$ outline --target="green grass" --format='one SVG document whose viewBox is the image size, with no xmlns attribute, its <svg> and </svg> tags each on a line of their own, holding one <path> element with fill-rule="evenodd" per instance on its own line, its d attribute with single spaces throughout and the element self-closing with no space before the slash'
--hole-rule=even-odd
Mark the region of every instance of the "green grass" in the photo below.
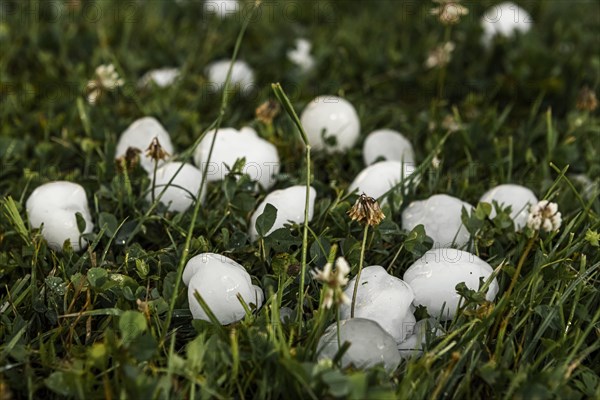
<svg viewBox="0 0 600 400">
<path fill-rule="evenodd" d="M 600 120 L 597 112 L 576 110 L 578 90 L 587 85 L 598 93 L 600 83 L 599 6 L 595 1 L 544 1 L 523 3 L 535 20 L 531 33 L 516 40 L 499 40 L 488 53 L 479 44 L 479 18 L 492 1 L 468 2 L 470 14 L 448 32 L 428 11 L 433 3 L 388 1 L 265 2 L 249 22 L 237 54 L 254 68 L 259 86 L 249 97 L 208 92 L 204 68 L 209 61 L 232 56 L 244 22 L 241 16 L 222 21 L 202 14 L 198 1 L 180 5 L 165 1 L 130 2 L 107 0 L 87 3 L 78 11 L 48 9 L 63 2 L 0 1 L 0 379 L 2 400 L 11 398 L 334 398 L 600 398 L 600 252 L 592 237 L 600 230 L 598 184 L 600 173 Z M 391 376 L 381 368 L 344 370 L 316 360 L 316 342 L 326 327 L 336 320 L 333 312 L 319 309 L 320 285 L 307 274 L 301 321 L 279 324 L 279 305 L 298 308 L 303 239 L 302 227 L 251 244 L 247 234 L 250 214 L 266 193 L 252 193 L 244 179 L 229 178 L 208 186 L 206 203 L 181 214 L 166 213 L 143 200 L 150 180 L 139 170 L 127 178 L 117 173 L 113 157 L 118 135 L 137 117 L 153 115 L 167 128 L 179 153 L 186 155 L 209 127 L 251 125 L 278 147 L 283 167 L 274 189 L 307 183 L 304 145 L 293 121 L 283 111 L 272 127 L 255 120 L 254 108 L 275 97 L 270 84 L 280 81 L 296 112 L 318 94 L 339 94 L 355 104 L 361 118 L 361 141 L 347 154 L 312 153 L 313 185 L 318 193 L 315 214 L 307 233 L 307 269 L 321 267 L 335 243 L 357 273 L 363 229 L 345 215 L 355 198 L 343 192 L 363 166 L 360 148 L 367 133 L 380 127 L 401 130 L 413 143 L 423 176 L 418 186 L 408 194 L 392 193 L 384 210 L 387 219 L 368 236 L 365 265 L 383 265 L 398 277 L 432 244 L 420 231 L 401 231 L 401 211 L 410 201 L 445 192 L 474 204 L 490 186 L 509 182 L 522 184 L 557 203 L 564 219 L 560 232 L 531 239 L 505 225 L 505 212 L 492 221 L 484 215 L 467 217 L 477 254 L 497 269 L 500 291 L 492 306 L 470 291 L 464 311 L 445 325 L 446 335 L 429 341 L 423 357 L 403 362 Z M 267 296 L 265 307 L 236 324 L 224 327 L 190 319 L 185 287 L 179 283 L 182 264 L 191 256 L 207 251 L 225 254 L 244 265 Z M 36 185 L 59 179 L 74 181 L 85 187 L 96 226 L 89 248 L 82 253 L 51 251 L 27 220 L 23 204 Z M 98 64 L 113 63 L 128 84 L 91 107 L 84 101 L 83 90 Z M 441 98 L 438 94 L 439 71 L 423 67 L 428 52 L 449 34 L 457 47 L 447 68 Z M 170 89 L 137 89 L 135 82 L 147 70 L 167 66 L 182 67 L 182 79 Z M 299 35 L 312 40 L 317 68 L 305 77 L 284 56 Z M 452 114 L 461 126 L 450 134 L 441 122 Z M 578 173 L 593 179 L 596 188 L 585 192 Z M 513 290 L 507 291 L 521 258 L 523 262 Z M 432 169 L 430 161 L 439 149 L 441 169 Z"/>
</svg>

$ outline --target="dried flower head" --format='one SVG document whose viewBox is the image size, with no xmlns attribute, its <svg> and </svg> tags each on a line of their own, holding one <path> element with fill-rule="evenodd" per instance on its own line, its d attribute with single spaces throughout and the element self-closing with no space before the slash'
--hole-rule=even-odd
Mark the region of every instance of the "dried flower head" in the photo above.
<svg viewBox="0 0 600 400">
<path fill-rule="evenodd" d="M 469 12 L 467 8 L 460 4 L 460 0 L 435 0 L 433 1 L 439 5 L 436 7 L 431 9 L 431 14 L 437 16 L 440 22 L 445 25 L 450 25 L 457 24 L 460 20 L 461 17 L 467 15 Z"/>
<path fill-rule="evenodd" d="M 86 87 L 87 91 L 87 100 L 91 105 L 95 105 L 104 92 L 113 91 L 124 84 L 124 81 L 119 76 L 113 64 L 101 65 L 96 68 L 95 73 L 95 78 L 89 81 Z"/>
<path fill-rule="evenodd" d="M 270 125 L 275 117 L 279 114 L 280 110 L 279 104 L 273 100 L 268 100 L 260 105 L 255 111 L 256 117 L 259 120 L 268 125 Z"/>
<path fill-rule="evenodd" d="M 350 267 L 346 260 L 342 257 L 338 257 L 335 262 L 335 270 L 331 263 L 327 263 L 322 270 L 315 270 L 311 272 L 313 278 L 321 282 L 325 285 L 324 299 L 323 304 L 325 308 L 330 308 L 334 303 L 337 305 L 349 303 L 349 298 L 344 293 L 342 289 L 348 282 L 348 275 L 350 272 Z"/>
<path fill-rule="evenodd" d="M 352 208 L 348 212 L 351 219 L 360 223 L 365 223 L 371 226 L 377 226 L 385 217 L 376 199 L 368 196 L 363 192 L 356 201 Z"/>
<path fill-rule="evenodd" d="M 139 154 L 142 153 L 140 149 L 133 147 L 128 147 L 126 151 L 125 155 L 121 156 L 116 159 L 116 165 L 118 172 L 124 172 L 124 170 L 131 171 L 139 164 L 140 160 Z"/>
<path fill-rule="evenodd" d="M 598 104 L 597 98 L 595 92 L 586 86 L 581 89 L 578 95 L 577 102 L 577 109 L 583 111 L 587 111 L 592 112 L 597 108 Z"/>
<path fill-rule="evenodd" d="M 451 54 L 455 48 L 454 42 L 449 41 L 439 45 L 429 53 L 428 57 L 425 62 L 425 66 L 428 68 L 443 67 L 449 63 L 451 59 Z"/>
<path fill-rule="evenodd" d="M 547 232 L 556 231 L 560 228 L 562 221 L 561 213 L 558 211 L 558 207 L 556 203 L 549 202 L 546 200 L 542 200 L 530 208 L 527 225 L 530 229 L 537 230 L 543 230 Z"/>
<path fill-rule="evenodd" d="M 149 157 L 155 161 L 161 160 L 165 160 L 169 155 L 169 153 L 163 149 L 157 137 L 154 137 L 151 143 L 146 151 L 146 157 Z"/>
</svg>

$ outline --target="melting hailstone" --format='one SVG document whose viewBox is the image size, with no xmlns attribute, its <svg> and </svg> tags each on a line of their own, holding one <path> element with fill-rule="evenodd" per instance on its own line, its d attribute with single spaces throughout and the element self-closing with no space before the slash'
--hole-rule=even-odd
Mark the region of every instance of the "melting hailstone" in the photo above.
<svg viewBox="0 0 600 400">
<path fill-rule="evenodd" d="M 355 318 L 347 320 L 340 321 L 340 330 L 339 335 L 340 343 L 349 342 L 350 346 L 341 359 L 342 368 L 352 366 L 359 368 L 368 368 L 377 365 L 383 364 L 384 368 L 389 372 L 393 371 L 398 365 L 401 359 L 394 338 L 389 334 L 378 324 L 372 320 L 360 318 Z M 334 359 L 339 349 L 338 343 L 337 324 L 333 323 L 320 338 L 317 347 L 319 361 L 325 359 Z"/>
<path fill-rule="evenodd" d="M 368 135 L 363 145 L 363 158 L 366 166 L 374 163 L 378 158 L 382 157 L 386 160 L 391 161 L 399 161 L 414 166 L 415 160 L 414 151 L 412 145 L 403 135 L 396 131 L 388 129 L 384 129 L 374 131 Z"/>
<path fill-rule="evenodd" d="M 211 321 L 193 294 L 197 291 L 222 325 L 227 325 L 240 320 L 245 316 L 245 311 L 237 296 L 239 293 L 247 305 L 253 304 L 259 309 L 265 297 L 261 288 L 252 284 L 250 276 L 241 265 L 227 257 L 213 253 L 202 253 L 190 259 L 187 263 L 181 279 L 188 288 L 188 298 L 190 310 L 194 319 Z"/>
<path fill-rule="evenodd" d="M 512 184 L 504 184 L 495 187 L 489 190 L 478 201 L 492 204 L 495 200 L 502 208 L 511 207 L 511 218 L 515 225 L 515 230 L 519 230 L 526 226 L 529 213 L 529 207 L 538 203 L 538 199 L 531 190 L 523 186 Z M 495 207 L 493 207 L 489 218 L 494 218 L 496 215 Z"/>
<path fill-rule="evenodd" d="M 154 170 L 154 161 L 149 157 L 145 153 L 155 136 L 164 150 L 172 156 L 174 149 L 169 135 L 162 125 L 154 117 L 143 117 L 133 122 L 121 135 L 117 144 L 115 158 L 118 158 L 125 155 L 129 147 L 137 148 L 142 152 L 139 154 L 140 160 L 140 164 L 148 173 Z"/>
<path fill-rule="evenodd" d="M 277 229 L 281 228 L 290 221 L 299 224 L 304 222 L 306 187 L 298 185 L 290 187 L 286 189 L 278 190 L 269 193 L 257 208 L 253 214 L 250 221 L 250 235 L 252 240 L 256 240 L 258 236 L 255 226 L 257 218 L 263 213 L 267 204 L 273 205 L 277 210 L 276 220 L 271 228 L 266 234 L 267 235 Z M 316 193 L 315 188 L 310 188 L 308 217 L 310 222 L 313 216 Z"/>
<path fill-rule="evenodd" d="M 154 195 L 156 199 L 164 189 L 165 190 L 160 200 L 161 203 L 168 206 L 169 210 L 177 212 L 184 212 L 192 205 L 200 187 L 202 176 L 202 172 L 190 164 L 185 164 L 181 168 L 182 162 L 169 162 L 158 168 L 156 174 L 156 180 L 154 190 Z M 206 183 L 201 194 L 200 202 L 204 202 Z M 152 201 L 152 194 L 148 193 L 146 197 L 147 201 Z M 172 178 L 173 179 L 170 185 L 168 185 Z"/>
<path fill-rule="evenodd" d="M 348 188 L 348 192 L 353 193 L 356 189 L 359 194 L 364 193 L 373 198 L 379 198 L 403 180 L 406 182 L 407 178 L 415 172 L 413 164 L 404 163 L 397 161 L 380 161 L 365 168 L 358 174 Z"/>
<path fill-rule="evenodd" d="M 374 265 L 363 268 L 361 275 L 355 305 L 355 317 L 367 319 L 375 321 L 399 343 L 403 341 L 412 331 L 415 319 L 410 309 L 414 296 L 412 288 L 400 279 L 388 274 L 382 266 Z M 351 304 L 342 304 L 340 308 L 340 319 L 349 319 L 351 314 Z M 356 277 L 349 282 L 344 291 L 345 295 L 352 300 Z"/>
<path fill-rule="evenodd" d="M 62 251 L 63 243 L 68 239 L 76 252 L 87 247 L 87 242 L 79 242 L 80 234 L 77 223 L 76 213 L 80 213 L 85 221 L 85 228 L 83 233 L 91 233 L 94 227 L 88 205 L 86 193 L 83 187 L 75 183 L 64 181 L 57 181 L 44 184 L 36 188 L 26 201 L 26 209 L 30 224 L 34 228 L 39 228 L 43 225 L 41 232 L 49 247 L 57 251 Z"/>
<path fill-rule="evenodd" d="M 410 231 L 420 224 L 423 225 L 427 235 L 434 240 L 434 247 L 452 247 L 450 246 L 462 247 L 466 245 L 470 238 L 470 234 L 464 226 L 461 219 L 461 215 L 463 206 L 469 214 L 473 207 L 469 204 L 457 198 L 443 194 L 434 195 L 424 200 L 411 202 L 407 208 L 402 212 L 402 228 L 406 230 Z"/>
<path fill-rule="evenodd" d="M 493 270 L 490 265 L 473 254 L 460 250 L 448 248 L 438 248 L 426 252 L 423 256 L 410 266 L 404 274 L 403 279 L 414 291 L 415 298 L 413 302 L 415 306 L 425 306 L 430 316 L 435 317 L 441 316 L 444 320 L 453 319 L 461 298 L 454 287 L 463 281 L 470 290 L 478 290 L 480 277 L 485 281 L 492 275 Z M 494 300 L 499 288 L 497 281 L 495 277 L 490 284 L 486 293 L 486 299 L 490 301 Z"/>
</svg>

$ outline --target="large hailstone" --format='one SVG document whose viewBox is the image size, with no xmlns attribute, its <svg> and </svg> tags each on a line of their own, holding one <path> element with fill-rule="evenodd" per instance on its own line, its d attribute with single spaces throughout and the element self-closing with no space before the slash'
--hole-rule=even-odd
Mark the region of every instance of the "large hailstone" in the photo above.
<svg viewBox="0 0 600 400">
<path fill-rule="evenodd" d="M 358 138 L 360 130 L 360 121 L 354 106 L 346 100 L 342 98 L 334 96 L 319 96 L 310 102 L 303 111 L 301 115 L 301 122 L 308 137 L 311 147 L 316 150 L 323 149 L 330 151 L 339 151 L 346 150 L 352 147 Z M 332 146 L 326 145 L 323 135 L 327 138 L 334 137 L 337 143 Z"/>
<path fill-rule="evenodd" d="M 473 208 L 473 206 L 454 197 L 442 194 L 434 195 L 424 200 L 411 202 L 407 208 L 402 212 L 402 228 L 406 230 L 410 231 L 420 224 L 423 225 L 427 235 L 433 239 L 434 243 L 434 247 L 449 247 L 453 245 L 457 247 L 462 247 L 466 245 L 470 238 L 470 234 L 462 223 L 461 216 L 463 206 L 469 214 Z"/>
<path fill-rule="evenodd" d="M 64 242 L 69 239 L 73 250 L 78 251 L 87 247 L 87 242 L 83 241 L 80 246 L 80 234 L 77 224 L 76 212 L 80 212 L 86 224 L 83 234 L 92 232 L 94 226 L 88 206 L 85 190 L 80 185 L 65 181 L 57 181 L 44 184 L 36 188 L 29 197 L 26 203 L 26 209 L 30 224 L 34 228 L 39 228 L 43 225 L 41 233 L 51 249 L 61 252 Z"/>
<path fill-rule="evenodd" d="M 187 262 L 181 279 L 188 288 L 188 298 L 190 310 L 194 319 L 211 321 L 193 294 L 197 291 L 200 294 L 213 313 L 222 325 L 227 325 L 240 320 L 245 316 L 245 310 L 237 297 L 239 293 L 247 305 L 254 304 L 258 309 L 262 304 L 265 297 L 261 288 L 252 284 L 250 276 L 241 265 L 227 257 L 213 253 L 202 253 L 192 258 Z"/>
<path fill-rule="evenodd" d="M 154 190 L 154 197 L 157 198 L 166 186 L 166 189 L 159 202 L 168 206 L 169 210 L 177 212 L 182 212 L 187 210 L 192 204 L 199 190 L 202 178 L 202 172 L 190 164 L 185 164 L 181 168 L 182 162 L 169 162 L 158 168 L 156 174 L 156 180 Z M 205 184 L 200 197 L 200 201 L 203 202 L 205 194 Z M 152 201 L 152 194 L 148 193 L 146 197 L 147 201 Z M 174 179 L 169 186 L 167 186 L 172 178 Z"/>
<path fill-rule="evenodd" d="M 153 117 L 143 117 L 133 122 L 121 135 L 117 144 L 115 158 L 121 157 L 125 155 L 129 147 L 137 148 L 141 151 L 140 155 L 140 164 L 146 171 L 151 172 L 154 168 L 154 161 L 144 153 L 149 146 L 154 138 L 156 137 L 164 150 L 169 154 L 173 154 L 174 149 L 169 135 L 162 125 Z"/>
<path fill-rule="evenodd" d="M 266 189 L 270 188 L 275 182 L 273 176 L 279 172 L 280 165 L 278 153 L 276 147 L 266 140 L 260 138 L 254 129 L 247 127 L 238 130 L 231 128 L 222 128 L 217 131 L 215 143 L 207 173 L 207 181 L 215 181 L 223 179 L 229 172 L 227 167 L 232 168 L 237 159 L 244 158 L 246 161 L 243 172 L 248 174 L 252 180 L 257 181 Z M 207 163 L 211 145 L 215 132 L 211 131 L 204 137 L 195 150 L 194 159 L 196 165 L 202 170 Z"/>
<path fill-rule="evenodd" d="M 355 306 L 355 317 L 368 319 L 376 322 L 400 344 L 412 331 L 415 319 L 410 309 L 414 296 L 412 288 L 400 279 L 388 274 L 382 266 L 372 265 L 364 268 L 361 274 Z M 340 308 L 340 319 L 349 319 L 351 314 L 351 304 L 343 304 Z M 352 300 L 356 276 L 347 285 L 344 292 L 347 297 Z"/>
<path fill-rule="evenodd" d="M 348 188 L 348 192 L 353 193 L 356 189 L 359 194 L 364 193 L 369 196 L 374 198 L 378 198 L 383 195 L 403 180 L 405 180 L 415 172 L 414 165 L 395 161 L 380 161 L 363 169 L 355 178 Z"/>
<path fill-rule="evenodd" d="M 267 235 L 275 230 L 284 227 L 285 223 L 291 222 L 300 224 L 304 222 L 306 187 L 298 185 L 269 193 L 257 208 L 253 214 L 250 221 L 250 235 L 252 240 L 256 240 L 258 236 L 255 226 L 257 218 L 262 215 L 267 204 L 273 205 L 277 210 L 276 220 L 272 227 L 266 234 Z M 316 196 L 316 190 L 311 187 L 309 197 L 309 206 L 308 213 L 309 221 L 312 219 L 314 211 L 314 204 Z"/>
<path fill-rule="evenodd" d="M 528 12 L 511 2 L 503 2 L 488 9 L 481 20 L 483 31 L 482 41 L 485 46 L 490 46 L 494 37 L 499 36 L 510 38 L 514 36 L 517 32 L 524 34 L 531 29 L 532 19 Z"/>
<path fill-rule="evenodd" d="M 342 346 L 347 340 L 351 345 L 341 358 L 342 369 L 352 365 L 357 368 L 367 368 L 382 364 L 388 372 L 392 372 L 398 365 L 401 359 L 394 338 L 390 335 L 377 323 L 371 320 L 360 318 L 355 318 L 347 320 L 340 321 L 339 341 Z M 334 359 L 339 350 L 337 330 L 337 324 L 335 323 L 328 327 L 319 340 L 317 347 L 319 361 L 325 359 Z"/>
<path fill-rule="evenodd" d="M 493 270 L 490 265 L 473 254 L 460 250 L 448 248 L 441 248 L 428 251 L 423 256 L 410 266 L 403 276 L 403 280 L 411 287 L 415 295 L 414 306 L 424 305 L 427 309 L 430 316 L 435 317 L 441 316 L 444 320 L 453 319 L 461 297 L 454 288 L 463 281 L 470 290 L 479 290 L 479 281 L 481 277 L 485 281 L 492 275 Z M 494 300 L 499 288 L 495 277 L 489 286 L 485 298 L 490 301 Z"/>
<path fill-rule="evenodd" d="M 523 186 L 512 184 L 504 184 L 495 187 L 489 190 L 481 197 L 479 201 L 491 204 L 495 201 L 503 208 L 510 206 L 511 210 L 510 216 L 514 223 L 516 231 L 525 227 L 529 213 L 529 207 L 538 203 L 538 199 L 531 190 Z M 490 216 L 493 219 L 496 215 L 496 211 L 493 206 Z"/>
<path fill-rule="evenodd" d="M 230 81 L 229 89 L 235 89 L 244 94 L 253 90 L 255 84 L 254 73 L 248 64 L 244 61 L 235 61 L 233 65 Z M 206 71 L 208 81 L 216 86 L 215 89 L 220 90 L 224 89 L 228 71 L 232 60 L 221 60 L 212 63 L 207 66 Z"/>
<path fill-rule="evenodd" d="M 391 161 L 399 161 L 407 164 L 414 165 L 415 161 L 414 151 L 412 145 L 403 135 L 396 131 L 388 129 L 384 129 L 374 131 L 368 135 L 363 145 L 363 158 L 366 165 L 372 165 L 380 156 L 386 160 Z"/>
</svg>

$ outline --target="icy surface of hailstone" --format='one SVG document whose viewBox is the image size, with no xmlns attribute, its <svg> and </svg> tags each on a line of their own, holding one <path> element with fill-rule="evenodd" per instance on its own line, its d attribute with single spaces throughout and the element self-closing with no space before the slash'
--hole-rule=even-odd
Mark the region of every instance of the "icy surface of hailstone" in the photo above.
<svg viewBox="0 0 600 400">
<path fill-rule="evenodd" d="M 372 165 L 380 156 L 390 161 L 398 161 L 414 165 L 414 151 L 412 145 L 403 135 L 396 131 L 387 129 L 377 130 L 369 134 L 366 139 L 363 146 L 363 158 L 366 165 Z"/>
<path fill-rule="evenodd" d="M 179 76 L 180 72 L 178 68 L 162 68 L 149 71 L 139 80 L 139 87 L 147 87 L 152 81 L 157 87 L 164 88 L 172 85 Z"/>
<path fill-rule="evenodd" d="M 355 309 L 355 317 L 363 318 L 375 321 L 399 343 L 405 339 L 412 330 L 415 320 L 410 308 L 414 295 L 410 286 L 400 279 L 388 274 L 384 268 L 378 265 L 365 267 L 362 271 L 358 288 Z M 351 304 L 343 304 L 340 308 L 340 319 L 349 319 L 351 314 Z M 344 291 L 347 297 L 352 300 L 356 277 L 349 282 Z"/>
<path fill-rule="evenodd" d="M 174 149 L 169 135 L 162 125 L 153 117 L 143 117 L 133 122 L 121 135 L 117 144 L 115 157 L 118 158 L 125 155 L 129 147 L 137 148 L 142 152 L 139 154 L 140 160 L 140 165 L 148 172 L 152 171 L 154 167 L 154 162 L 151 158 L 146 156 L 145 152 L 155 137 L 156 137 L 165 151 L 172 155 L 174 151 Z"/>
<path fill-rule="evenodd" d="M 303 111 L 301 115 L 301 122 L 307 134 L 311 147 L 315 150 L 324 149 L 330 151 L 339 151 L 346 150 L 352 147 L 358 138 L 360 130 L 360 121 L 354 106 L 346 100 L 335 96 L 319 96 L 310 102 Z M 326 138 L 333 136 L 336 140 L 336 144 L 332 146 L 327 145 L 323 137 L 323 131 Z"/>
<path fill-rule="evenodd" d="M 80 234 L 77 224 L 76 213 L 80 212 L 86 223 L 84 233 L 91 233 L 94 226 L 88 206 L 85 190 L 80 185 L 65 181 L 57 181 L 44 184 L 36 188 L 29 197 L 26 203 L 26 209 L 30 224 L 34 228 L 39 228 L 43 223 L 42 234 L 49 247 L 57 251 L 61 251 L 65 240 L 69 239 L 72 247 L 76 252 L 88 246 L 83 240 L 80 247 L 79 240 Z"/>
<path fill-rule="evenodd" d="M 428 335 L 433 336 L 440 336 L 444 334 L 443 330 L 439 326 L 437 322 L 433 317 L 416 322 L 413 333 L 403 342 L 398 345 L 398 349 L 402 358 L 408 358 L 420 356 L 422 354 L 424 345 L 426 344 Z"/>
<path fill-rule="evenodd" d="M 244 61 L 235 61 L 232 70 L 229 90 L 239 90 L 242 94 L 250 92 L 254 86 L 254 73 L 248 64 Z M 227 76 L 231 60 L 221 60 L 209 64 L 206 72 L 208 77 L 208 81 L 218 86 L 214 89 L 220 90 L 224 89 Z"/>
<path fill-rule="evenodd" d="M 455 249 L 443 248 L 428 251 L 424 255 L 408 268 L 404 275 L 403 279 L 414 290 L 415 298 L 413 304 L 416 306 L 421 305 L 425 306 L 430 316 L 435 317 L 440 316 L 444 319 L 453 319 L 458 305 L 461 298 L 454 287 L 463 281 L 469 289 L 479 290 L 479 277 L 483 277 L 484 283 L 493 272 L 492 266 L 471 253 Z M 489 286 L 486 295 L 486 299 L 492 302 L 498 291 L 498 284 L 495 278 Z"/>
<path fill-rule="evenodd" d="M 449 247 L 453 244 L 457 247 L 462 247 L 466 245 L 470 238 L 470 234 L 462 223 L 461 214 L 463 206 L 469 214 L 473 207 L 469 204 L 451 196 L 441 194 L 434 195 L 424 200 L 411 202 L 407 208 L 402 212 L 402 225 L 403 229 L 410 231 L 419 224 L 423 225 L 427 235 L 434 240 L 434 247 Z"/>
<path fill-rule="evenodd" d="M 522 8 L 511 2 L 504 2 L 489 8 L 481 19 L 481 23 L 483 30 L 483 34 L 482 41 L 485 46 L 490 46 L 494 37 L 497 36 L 512 37 L 518 32 L 525 33 L 530 30 L 533 22 L 530 15 Z"/>
<path fill-rule="evenodd" d="M 363 169 L 355 178 L 349 187 L 348 192 L 353 193 L 356 189 L 358 194 L 364 193 L 373 198 L 378 198 L 387 192 L 396 185 L 401 182 L 402 179 L 406 180 L 415 170 L 413 165 L 399 162 L 400 161 L 380 161 Z"/>
<path fill-rule="evenodd" d="M 250 276 L 241 265 L 225 256 L 213 253 L 202 253 L 190 259 L 187 263 L 181 279 L 188 288 L 188 298 L 190 310 L 194 319 L 211 321 L 195 297 L 194 292 L 198 292 L 222 325 L 227 325 L 240 320 L 245 316 L 245 311 L 237 296 L 239 292 L 247 306 L 254 303 L 258 309 L 263 304 L 264 296 L 261 288 L 252 284 Z"/>
<path fill-rule="evenodd" d="M 259 137 L 254 129 L 247 127 L 238 130 L 231 128 L 222 128 L 217 131 L 215 144 L 207 174 L 208 181 L 215 181 L 223 179 L 229 172 L 228 167 L 232 168 L 237 159 L 245 158 L 245 166 L 243 172 L 248 174 L 252 179 L 268 190 L 275 182 L 273 175 L 279 173 L 279 157 L 276 147 L 266 140 Z M 211 130 L 202 140 L 196 149 L 194 156 L 195 164 L 202 170 L 206 164 L 215 132 Z"/>
<path fill-rule="evenodd" d="M 282 228 L 289 221 L 300 224 L 304 222 L 306 187 L 298 185 L 284 189 L 274 191 L 267 195 L 252 215 L 250 222 L 250 235 L 253 241 L 259 237 L 255 227 L 256 220 L 263 212 L 267 204 L 272 204 L 277 210 L 277 214 L 275 223 L 266 235 L 277 229 Z M 313 216 L 316 193 L 315 189 L 311 187 L 310 190 L 308 216 L 310 221 Z"/>
<path fill-rule="evenodd" d="M 398 365 L 401 359 L 395 342 L 392 336 L 387 333 L 380 325 L 371 320 L 360 318 L 355 318 L 346 320 L 340 322 L 340 343 L 342 344 L 347 341 L 351 344 L 343 356 L 341 360 L 342 367 L 345 368 L 352 365 L 357 368 L 368 368 L 377 365 L 382 364 L 387 371 L 393 371 Z M 333 359 L 339 350 L 336 323 L 329 326 L 318 342 L 317 348 L 319 361 L 325 359 Z"/>
<path fill-rule="evenodd" d="M 511 210 L 510 216 L 514 222 L 516 230 L 520 230 L 526 225 L 529 213 L 529 207 L 533 205 L 537 204 L 538 200 L 534 193 L 529 189 L 520 185 L 508 184 L 504 184 L 495 187 L 489 190 L 478 201 L 493 204 L 494 200 L 503 208 L 510 206 Z M 496 209 L 493 207 L 489 218 L 494 218 L 496 215 Z"/>
<path fill-rule="evenodd" d="M 169 162 L 158 168 L 156 175 L 156 182 L 154 190 L 155 198 L 157 198 L 174 175 L 175 177 L 171 183 L 166 189 L 160 200 L 161 204 L 168 205 L 169 210 L 178 212 L 182 212 L 186 210 L 192 205 L 194 197 L 196 196 L 202 180 L 202 172 L 190 164 L 185 164 L 178 173 L 177 171 L 182 164 L 181 162 Z M 202 192 L 200 202 L 204 199 L 206 183 Z M 152 200 L 151 192 L 146 195 L 148 202 Z"/>
</svg>

